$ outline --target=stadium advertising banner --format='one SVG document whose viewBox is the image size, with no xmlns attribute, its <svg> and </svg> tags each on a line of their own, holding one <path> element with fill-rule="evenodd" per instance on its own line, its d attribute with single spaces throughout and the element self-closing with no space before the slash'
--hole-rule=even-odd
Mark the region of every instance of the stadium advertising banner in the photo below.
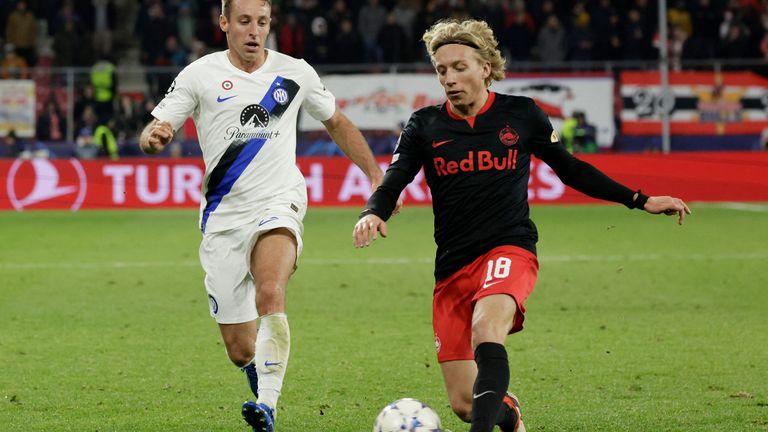
<svg viewBox="0 0 768 432">
<path fill-rule="evenodd" d="M 0 210 L 62 209 L 66 210 L 197 207 L 200 202 L 200 188 L 204 174 L 203 162 L 195 160 L 146 158 L 115 161 L 46 160 L 0 160 L 0 178 L 4 183 L 0 189 Z M 721 153 L 700 153 L 601 155 L 582 155 L 583 159 L 593 164 L 610 176 L 632 187 L 642 187 L 647 194 L 663 193 L 681 197 L 689 201 L 768 201 L 768 152 L 725 152 Z M 362 206 L 370 193 L 370 185 L 364 174 L 346 158 L 338 157 L 299 158 L 298 166 L 306 178 L 310 206 Z M 534 159 L 531 166 L 531 178 L 528 191 L 531 203 L 592 203 L 596 201 L 566 187 L 546 164 Z M 403 193 L 407 205 L 425 205 L 431 203 L 431 195 L 421 172 Z M 381 157 L 380 163 L 385 169 L 390 160 Z"/>
<path fill-rule="evenodd" d="M 407 121 L 412 112 L 426 106 L 439 104 L 445 102 L 445 94 L 434 74 L 370 74 L 366 75 L 331 75 L 322 77 L 324 83 L 337 99 L 337 104 L 356 126 L 364 130 L 396 130 Z M 603 147 L 611 147 L 615 133 L 613 112 L 614 94 L 614 81 L 610 76 L 599 74 L 585 75 L 510 75 L 505 80 L 493 83 L 491 90 L 503 93 L 532 97 L 549 116 L 556 131 L 561 132 L 563 121 L 577 111 L 585 112 L 588 122 L 596 126 L 598 144 Z M 302 115 L 299 124 L 301 131 L 322 130 L 324 125 L 308 116 Z"/>
<path fill-rule="evenodd" d="M 671 72 L 669 80 L 673 96 L 665 102 L 661 102 L 659 73 L 655 72 L 621 72 L 621 92 L 623 107 L 621 111 L 622 133 L 628 135 L 659 135 L 661 131 L 661 118 L 662 106 L 669 111 L 671 134 L 680 135 L 759 135 L 768 128 L 768 80 L 750 72 Z"/>
<path fill-rule="evenodd" d="M 35 93 L 35 83 L 31 80 L 0 80 L 0 136 L 5 136 L 10 131 L 14 131 L 17 137 L 33 137 L 35 134 L 35 106 L 36 102 Z"/>
</svg>

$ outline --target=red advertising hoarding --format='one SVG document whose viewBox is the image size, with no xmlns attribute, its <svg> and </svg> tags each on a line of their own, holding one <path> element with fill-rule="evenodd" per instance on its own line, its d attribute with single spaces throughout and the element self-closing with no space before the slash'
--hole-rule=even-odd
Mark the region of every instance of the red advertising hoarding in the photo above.
<svg viewBox="0 0 768 432">
<path fill-rule="evenodd" d="M 0 210 L 78 209 L 108 209 L 198 207 L 200 200 L 200 187 L 204 173 L 201 160 L 141 158 L 116 161 L 44 160 L 0 160 Z M 647 194 L 666 194 L 679 196 L 689 201 L 768 201 L 768 152 L 717 152 L 712 153 L 634 154 L 587 155 L 579 156 L 610 176 L 632 188 L 642 188 Z M 315 158 L 299 158 L 298 165 L 306 177 L 310 206 L 362 206 L 370 192 L 370 184 L 362 172 L 347 159 L 340 157 L 319 157 Z M 531 203 L 590 203 L 595 201 L 563 185 L 549 166 L 535 159 L 532 164 L 529 196 Z M 424 178 L 421 172 L 403 193 L 408 205 L 428 204 L 432 201 Z M 386 168 L 389 158 L 384 156 L 379 162 Z"/>
</svg>

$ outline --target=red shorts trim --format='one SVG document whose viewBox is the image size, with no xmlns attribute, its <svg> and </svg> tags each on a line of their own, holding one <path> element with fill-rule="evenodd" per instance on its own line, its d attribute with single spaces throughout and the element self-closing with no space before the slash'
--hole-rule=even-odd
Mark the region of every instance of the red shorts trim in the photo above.
<svg viewBox="0 0 768 432">
<path fill-rule="evenodd" d="M 509 334 L 522 330 L 525 310 L 524 303 L 534 288 L 537 278 L 539 266 L 536 256 L 529 251 L 515 246 L 498 246 L 447 277 L 436 283 L 433 299 L 433 325 L 438 361 L 442 362 L 454 360 L 474 360 L 474 355 L 471 345 L 471 325 L 474 306 L 479 299 L 496 294 L 506 294 L 514 298 L 519 310 Z"/>
</svg>

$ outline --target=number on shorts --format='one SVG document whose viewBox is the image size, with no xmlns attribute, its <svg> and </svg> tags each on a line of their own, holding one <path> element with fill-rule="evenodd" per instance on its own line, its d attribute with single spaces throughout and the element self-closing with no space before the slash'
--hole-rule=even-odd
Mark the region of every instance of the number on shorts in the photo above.
<svg viewBox="0 0 768 432">
<path fill-rule="evenodd" d="M 495 260 L 489 260 L 487 273 L 486 282 L 488 282 L 494 279 L 500 279 L 507 278 L 510 273 L 512 261 L 506 257 L 500 257 Z"/>
</svg>

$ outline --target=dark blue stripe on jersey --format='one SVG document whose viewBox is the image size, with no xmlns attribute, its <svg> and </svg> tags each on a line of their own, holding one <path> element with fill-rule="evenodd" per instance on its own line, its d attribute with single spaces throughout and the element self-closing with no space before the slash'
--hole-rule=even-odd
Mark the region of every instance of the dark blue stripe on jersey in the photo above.
<svg viewBox="0 0 768 432">
<path fill-rule="evenodd" d="M 206 203 L 202 218 L 201 229 L 204 233 L 210 214 L 215 211 L 224 196 L 230 192 L 234 184 L 263 147 L 266 142 L 264 138 L 250 140 L 246 142 L 240 141 L 231 144 L 216 166 L 212 171 L 207 184 Z M 270 114 L 277 104 L 272 97 L 273 91 L 282 84 L 283 78 L 278 76 L 259 102 Z"/>
</svg>

